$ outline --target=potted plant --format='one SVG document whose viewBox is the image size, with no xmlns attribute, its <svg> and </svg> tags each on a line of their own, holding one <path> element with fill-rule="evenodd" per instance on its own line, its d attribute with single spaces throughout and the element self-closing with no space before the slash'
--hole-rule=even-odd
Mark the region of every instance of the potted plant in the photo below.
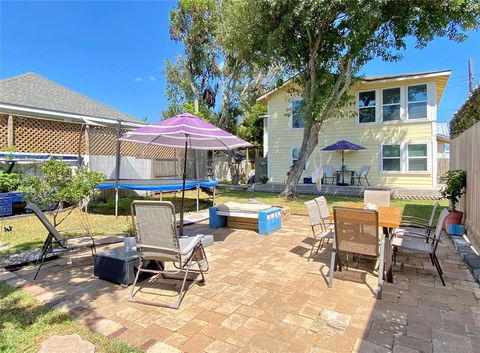
<svg viewBox="0 0 480 353">
<path fill-rule="evenodd" d="M 260 182 L 263 184 L 266 184 L 267 183 L 269 179 L 268 176 L 264 175 L 263 174 L 260 178 Z"/>
<path fill-rule="evenodd" d="M 463 217 L 463 212 L 457 210 L 456 207 L 459 200 L 461 196 L 465 193 L 466 181 L 466 172 L 463 170 L 451 170 L 447 172 L 447 173 L 440 177 L 440 182 L 444 184 L 444 186 L 441 191 L 443 198 L 449 199 L 449 209 L 450 213 L 445 222 L 444 226 L 447 231 L 450 224 L 461 224 Z"/>
</svg>

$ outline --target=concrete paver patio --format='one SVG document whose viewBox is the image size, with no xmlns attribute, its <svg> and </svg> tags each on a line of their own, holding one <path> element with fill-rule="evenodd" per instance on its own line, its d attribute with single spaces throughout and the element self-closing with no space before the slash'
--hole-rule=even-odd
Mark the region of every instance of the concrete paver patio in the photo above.
<svg viewBox="0 0 480 353">
<path fill-rule="evenodd" d="M 377 279 L 371 263 L 363 259 L 357 265 L 351 261 L 349 271 L 336 272 L 333 288 L 329 289 L 326 281 L 331 247 L 329 246 L 311 260 L 306 261 L 312 244 L 306 216 L 290 216 L 282 230 L 268 236 L 260 236 L 254 231 L 226 229 L 210 230 L 204 222 L 188 228 L 202 234 L 214 234 L 215 244 L 206 248 L 210 266 L 205 285 L 191 285 L 179 310 L 126 302 L 129 289 L 94 278 L 91 257 L 66 257 L 46 263 L 37 281 L 33 281 L 34 267 L 27 267 L 11 273 L 0 274 L 0 279 L 67 313 L 108 337 L 121 340 L 151 352 L 311 352 L 388 352 L 403 353 L 426 352 L 453 352 L 472 353 L 480 351 L 480 289 L 455 251 L 449 239 L 444 235 L 438 253 L 447 286 L 443 287 L 428 257 L 400 251 L 396 261 L 402 265 L 395 269 L 394 284 L 385 283 L 382 300 L 375 300 L 374 293 Z M 159 280 L 138 294 L 138 298 L 159 300 L 158 293 L 173 295 L 171 280 Z"/>
</svg>

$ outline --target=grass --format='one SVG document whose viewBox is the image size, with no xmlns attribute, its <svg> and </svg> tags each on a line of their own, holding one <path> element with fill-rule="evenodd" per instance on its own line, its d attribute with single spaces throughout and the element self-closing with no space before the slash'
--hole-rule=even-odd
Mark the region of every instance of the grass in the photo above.
<svg viewBox="0 0 480 353">
<path fill-rule="evenodd" d="M 85 326 L 64 314 L 43 305 L 29 295 L 13 288 L 3 283 L 0 283 L 0 352 L 8 353 L 25 352 L 23 353 L 38 352 L 42 342 L 49 336 L 53 334 L 60 335 L 77 334 L 94 345 L 96 349 L 95 351 L 100 353 L 119 353 L 136 352 L 140 353 L 142 351 L 115 340 L 111 340 L 103 336 L 92 331 Z"/>
<path fill-rule="evenodd" d="M 0 243 L 8 243 L 7 249 L 0 250 L 0 254 L 12 253 L 41 247 L 46 235 L 45 229 L 34 216 L 19 217 L 2 220 L 2 229 L 0 233 Z M 92 235 L 106 235 L 127 232 L 131 226 L 130 207 L 133 198 L 122 198 L 119 202 L 119 217 L 114 219 L 114 203 L 112 198 L 104 202 L 92 203 L 89 209 L 88 221 Z M 240 190 L 217 190 L 217 196 L 216 203 L 221 203 L 229 201 L 246 202 L 252 198 L 267 204 L 288 206 L 291 212 L 305 214 L 306 212 L 303 202 L 312 199 L 313 195 L 301 195 L 294 199 L 287 200 L 280 198 L 276 194 L 251 192 Z M 403 208 L 403 214 L 424 218 L 429 218 L 432 206 L 437 201 L 417 200 L 393 200 L 391 205 Z M 60 225 L 59 229 L 65 231 L 70 229 L 69 233 L 83 233 L 84 229 L 81 224 L 79 215 L 74 212 L 65 222 Z M 363 202 L 361 198 L 330 196 L 326 196 L 330 206 L 339 205 L 344 205 Z M 186 191 L 186 211 L 196 211 L 196 191 Z M 180 209 L 181 193 L 164 194 L 163 200 L 173 202 L 177 211 Z M 206 209 L 211 205 L 211 201 L 206 194 L 201 192 L 200 209 Z M 13 233 L 3 233 L 3 226 L 13 226 Z M 442 201 L 441 206 L 447 206 L 447 201 Z"/>
</svg>

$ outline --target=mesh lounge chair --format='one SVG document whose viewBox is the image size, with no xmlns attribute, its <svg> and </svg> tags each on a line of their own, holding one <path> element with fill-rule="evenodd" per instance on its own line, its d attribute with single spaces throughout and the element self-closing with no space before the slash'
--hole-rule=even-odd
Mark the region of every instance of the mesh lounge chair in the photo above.
<svg viewBox="0 0 480 353">
<path fill-rule="evenodd" d="M 402 248 L 428 254 L 431 260 L 432 265 L 436 267 L 438 273 L 444 287 L 445 283 L 442 275 L 443 273 L 440 264 L 436 255 L 436 251 L 440 238 L 445 220 L 449 213 L 447 209 L 443 209 L 438 220 L 433 237 L 428 237 L 431 241 L 429 244 L 424 241 L 425 236 L 416 236 L 416 234 L 402 230 L 395 233 L 395 237 L 392 239 L 391 244 L 394 248 Z M 394 262 L 396 262 L 396 251 L 394 251 Z M 411 239 L 416 237 L 419 239 Z"/>
<path fill-rule="evenodd" d="M 323 166 L 323 178 L 324 184 L 326 184 L 328 183 L 328 179 L 332 179 L 332 183 L 333 185 L 336 180 L 336 176 L 333 171 L 331 166 L 328 165 L 324 165 L 326 166 Z"/>
<path fill-rule="evenodd" d="M 364 203 L 365 205 L 369 204 L 373 204 L 377 206 L 390 206 L 390 191 L 388 190 L 365 190 L 364 193 Z"/>
<path fill-rule="evenodd" d="M 433 224 L 436 212 L 439 206 L 438 202 L 433 206 L 431 214 L 429 220 L 412 216 L 402 216 L 402 222 L 399 227 L 408 232 L 406 233 L 407 237 L 409 233 L 415 233 L 416 237 L 420 235 L 425 237 L 427 242 L 428 242 L 431 233 L 435 228 Z"/>
<path fill-rule="evenodd" d="M 94 239 L 90 236 L 82 236 L 65 238 L 58 232 L 46 216 L 36 204 L 30 202 L 26 204 L 26 208 L 34 213 L 48 232 L 48 235 L 43 245 L 40 257 L 37 261 L 38 268 L 33 280 L 36 279 L 45 260 L 48 254 L 52 252 L 54 243 L 55 241 L 63 250 L 78 250 L 84 248 L 90 248 L 93 257 L 95 253 L 95 244 Z"/>
<path fill-rule="evenodd" d="M 355 171 L 355 175 L 353 177 L 354 182 L 357 181 L 358 185 L 362 185 L 361 179 L 362 180 L 363 178 L 366 182 L 368 186 L 370 185 L 367 177 L 370 169 L 370 166 L 362 166 L 359 173 L 356 173 Z"/>
<path fill-rule="evenodd" d="M 377 298 L 381 299 L 381 294 L 383 282 L 384 262 L 385 235 L 379 231 L 377 211 L 373 210 L 358 209 L 352 208 L 334 207 L 335 238 L 332 251 L 328 286 L 331 288 L 333 284 L 333 273 L 335 269 L 337 260 L 341 271 L 342 265 L 338 252 L 342 251 L 371 256 L 373 256 L 379 259 Z"/>
<path fill-rule="evenodd" d="M 185 294 L 185 286 L 189 272 L 201 273 L 201 282 L 205 282 L 204 272 L 208 271 L 208 264 L 201 240 L 203 235 L 197 235 L 193 237 L 179 238 L 177 232 L 174 207 L 171 202 L 153 201 L 133 201 L 131 207 L 134 227 L 139 255 L 139 267 L 129 297 L 129 301 L 178 309 Z M 183 274 L 181 287 L 176 302 L 172 304 L 166 304 L 137 300 L 134 297 L 136 293 L 135 289 L 139 276 L 143 272 L 158 274 L 164 277 L 176 279 L 170 275 Z M 165 263 L 169 262 L 173 264 L 175 268 L 171 270 L 160 269 L 154 270 L 146 268 L 148 261 L 153 261 Z M 199 268 L 198 272 L 190 268 L 196 262 Z"/>
<path fill-rule="evenodd" d="M 311 200 L 304 203 L 307 208 L 310 224 L 312 231 L 314 240 L 309 256 L 308 261 L 312 257 L 313 251 L 317 242 L 319 242 L 316 252 L 318 255 L 318 252 L 323 245 L 325 239 L 333 239 L 333 232 L 325 228 L 323 219 L 322 219 L 318 205 L 315 200 Z"/>
<path fill-rule="evenodd" d="M 327 230 L 334 230 L 334 225 L 331 219 L 330 218 L 330 212 L 328 206 L 328 204 L 324 196 L 321 196 L 314 199 L 318 206 L 320 214 L 320 216 L 322 219 L 323 227 Z"/>
</svg>

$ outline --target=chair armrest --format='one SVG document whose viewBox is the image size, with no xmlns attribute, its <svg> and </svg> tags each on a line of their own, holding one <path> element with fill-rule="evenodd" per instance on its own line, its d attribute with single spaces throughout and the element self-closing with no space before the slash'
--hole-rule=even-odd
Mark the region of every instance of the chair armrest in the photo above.
<svg viewBox="0 0 480 353">
<path fill-rule="evenodd" d="M 408 227 L 419 228 L 423 229 L 432 230 L 436 228 L 423 224 L 421 224 L 413 222 L 402 222 L 400 225 L 400 227 Z"/>
<path fill-rule="evenodd" d="M 414 238 L 423 239 L 427 239 L 438 242 L 441 242 L 441 240 L 422 233 L 420 233 L 408 231 L 401 230 L 394 233 L 393 232 L 393 236 L 401 235 L 410 237 Z"/>
<path fill-rule="evenodd" d="M 137 244 L 136 247 L 138 249 L 145 248 L 143 249 L 150 250 L 158 250 L 159 252 L 163 252 L 174 255 L 179 254 L 179 253 L 180 252 L 175 249 L 162 247 L 150 245 L 142 244 Z"/>
<path fill-rule="evenodd" d="M 414 223 L 418 223 L 428 225 L 429 220 L 427 219 L 422 218 L 418 217 L 405 215 L 406 216 L 402 216 L 402 223 L 405 219 L 408 222 Z"/>
</svg>

